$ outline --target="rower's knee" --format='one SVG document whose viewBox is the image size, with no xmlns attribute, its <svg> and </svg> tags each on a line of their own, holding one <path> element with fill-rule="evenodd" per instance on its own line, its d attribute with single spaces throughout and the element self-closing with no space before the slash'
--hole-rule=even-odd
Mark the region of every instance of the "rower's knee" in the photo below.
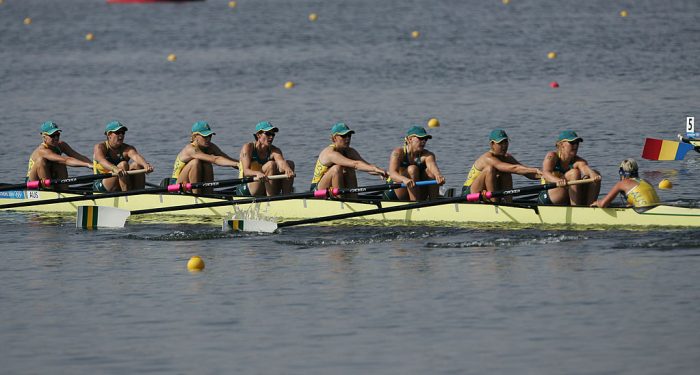
<svg viewBox="0 0 700 375">
<path fill-rule="evenodd" d="M 269 161 L 263 165 L 262 168 L 262 172 L 266 175 L 275 175 L 279 173 L 279 170 L 275 161 Z"/>
<path fill-rule="evenodd" d="M 415 165 L 409 165 L 406 170 L 407 173 L 410 178 L 415 179 L 419 179 L 420 177 L 421 171 L 419 167 Z"/>
<path fill-rule="evenodd" d="M 580 180 L 582 175 L 580 170 L 576 168 L 575 168 L 566 172 L 565 175 L 566 180 L 570 180 L 568 181 L 574 180 Z"/>
<path fill-rule="evenodd" d="M 329 168 L 327 172 L 328 173 L 332 175 L 342 175 L 344 172 L 345 174 L 345 168 L 341 166 L 336 164 Z"/>
</svg>

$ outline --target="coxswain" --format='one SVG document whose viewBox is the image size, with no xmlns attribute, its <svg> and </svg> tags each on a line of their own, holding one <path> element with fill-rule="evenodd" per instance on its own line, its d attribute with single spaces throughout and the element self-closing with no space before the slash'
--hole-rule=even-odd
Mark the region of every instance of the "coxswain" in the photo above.
<svg viewBox="0 0 700 375">
<path fill-rule="evenodd" d="M 635 207 L 646 207 L 658 205 L 660 201 L 655 189 L 650 183 L 643 179 L 639 178 L 638 165 L 634 159 L 626 159 L 621 162 L 619 169 L 620 181 L 615 184 L 604 198 L 594 201 L 590 207 L 608 207 L 619 193 L 623 200 L 624 205 Z"/>
</svg>

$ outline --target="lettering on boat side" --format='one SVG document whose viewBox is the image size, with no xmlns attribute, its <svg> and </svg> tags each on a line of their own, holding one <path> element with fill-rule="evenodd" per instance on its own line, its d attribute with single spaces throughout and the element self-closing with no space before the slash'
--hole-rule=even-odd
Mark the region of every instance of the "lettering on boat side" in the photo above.
<svg viewBox="0 0 700 375">
<path fill-rule="evenodd" d="M 0 193 L 0 198 L 5 199 L 24 199 L 24 192 L 22 191 L 3 191 L 1 192 Z"/>
</svg>

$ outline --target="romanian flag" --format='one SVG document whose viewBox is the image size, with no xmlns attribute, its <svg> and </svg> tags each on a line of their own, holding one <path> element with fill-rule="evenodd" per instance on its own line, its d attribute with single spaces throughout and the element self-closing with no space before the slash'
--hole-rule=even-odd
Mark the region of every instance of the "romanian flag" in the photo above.
<svg viewBox="0 0 700 375">
<path fill-rule="evenodd" d="M 643 159 L 654 160 L 683 160 L 683 159 L 687 152 L 694 149 L 693 145 L 687 143 L 683 143 L 675 141 L 663 140 L 660 139 L 646 138 L 642 155 Z"/>
</svg>

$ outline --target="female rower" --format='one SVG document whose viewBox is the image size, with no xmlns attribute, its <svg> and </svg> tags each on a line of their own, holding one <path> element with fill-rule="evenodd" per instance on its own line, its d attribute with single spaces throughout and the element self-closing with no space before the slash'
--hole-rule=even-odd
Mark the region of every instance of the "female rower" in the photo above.
<svg viewBox="0 0 700 375">
<path fill-rule="evenodd" d="M 405 184 L 407 188 L 393 189 L 385 193 L 385 198 L 392 199 L 418 201 L 437 198 L 439 194 L 439 185 L 443 185 L 445 180 L 438 167 L 435 155 L 424 147 L 431 137 L 422 126 L 412 126 L 406 134 L 403 146 L 395 148 L 391 153 L 388 171 L 389 177 L 388 182 L 394 181 Z M 438 184 L 422 187 L 415 186 L 417 181 L 435 179 Z"/>
<path fill-rule="evenodd" d="M 541 177 L 542 173 L 539 169 L 523 165 L 519 162 L 508 152 L 509 142 L 508 136 L 504 130 L 500 129 L 495 129 L 489 134 L 490 150 L 481 155 L 474 163 L 462 188 L 462 195 L 466 195 L 472 192 L 479 192 L 484 190 L 491 191 L 512 189 L 512 174 L 516 174 L 521 175 L 533 180 Z M 510 196 L 503 198 L 508 202 L 512 201 L 512 197 Z M 496 202 L 498 198 L 493 198 L 492 201 Z"/>
<path fill-rule="evenodd" d="M 279 129 L 267 121 L 257 123 L 254 135 L 255 142 L 245 143 L 240 152 L 240 160 L 239 177 L 250 176 L 258 177 L 259 181 L 239 185 L 237 191 L 239 195 L 252 196 L 288 194 L 292 192 L 294 177 L 294 162 L 285 159 L 280 148 L 271 145 Z M 268 180 L 268 176 L 277 175 L 282 173 L 288 177 L 284 180 Z"/>
<path fill-rule="evenodd" d="M 355 171 L 360 170 L 374 175 L 378 175 L 384 178 L 388 177 L 387 172 L 373 164 L 366 162 L 354 148 L 350 147 L 351 137 L 354 131 L 349 129 L 345 123 L 336 123 L 331 130 L 331 142 L 333 143 L 322 150 L 315 165 L 313 178 L 311 182 L 311 190 L 322 189 L 326 189 L 330 187 L 339 188 L 352 188 L 357 187 L 357 179 Z"/>
<path fill-rule="evenodd" d="M 60 140 L 61 131 L 55 122 L 51 121 L 47 121 L 40 126 L 40 133 L 42 137 L 42 143 L 31 153 L 28 164 L 27 181 L 33 181 L 47 179 L 68 178 L 67 166 L 91 168 L 92 166 L 88 158 L 72 149 L 67 143 Z M 65 186 L 59 185 L 57 189 L 61 190 L 65 189 Z"/>
<path fill-rule="evenodd" d="M 106 141 L 98 143 L 94 146 L 93 155 L 93 169 L 95 174 L 112 172 L 119 174 L 117 176 L 96 181 L 93 184 L 93 190 L 101 192 L 124 191 L 135 189 L 143 189 L 145 186 L 145 174 L 128 175 L 126 172 L 130 170 L 142 169 L 146 169 L 146 173 L 151 173 L 153 168 L 137 150 L 131 145 L 124 143 L 124 139 L 127 127 L 118 121 L 112 121 L 107 124 L 105 129 Z"/>
<path fill-rule="evenodd" d="M 606 207 L 614 200 L 615 196 L 619 193 L 626 205 L 636 207 L 644 207 L 653 206 L 659 204 L 660 200 L 653 186 L 645 180 L 639 178 L 638 165 L 634 159 L 624 159 L 620 165 L 619 171 L 620 179 L 603 199 L 595 200 L 590 207 Z"/>
<path fill-rule="evenodd" d="M 540 193 L 538 200 L 541 204 L 575 205 L 586 206 L 596 200 L 600 190 L 601 176 L 588 165 L 587 161 L 577 155 L 579 145 L 583 140 L 575 131 L 565 130 L 560 133 L 556 144 L 557 150 L 547 153 L 543 162 L 542 175 L 542 183 L 579 180 L 585 178 L 592 178 L 596 181 L 589 184 L 575 185 L 547 190 Z"/>
<path fill-rule="evenodd" d="M 175 161 L 171 179 L 178 183 L 212 182 L 214 178 L 213 165 L 226 166 L 238 169 L 239 162 L 225 154 L 218 146 L 211 142 L 212 137 L 215 133 L 211 129 L 209 124 L 204 121 L 199 121 L 194 123 L 192 127 L 191 142 L 186 145 L 178 154 Z M 206 193 L 211 192 L 211 188 L 204 188 L 200 189 L 193 189 L 193 193 Z"/>
</svg>

